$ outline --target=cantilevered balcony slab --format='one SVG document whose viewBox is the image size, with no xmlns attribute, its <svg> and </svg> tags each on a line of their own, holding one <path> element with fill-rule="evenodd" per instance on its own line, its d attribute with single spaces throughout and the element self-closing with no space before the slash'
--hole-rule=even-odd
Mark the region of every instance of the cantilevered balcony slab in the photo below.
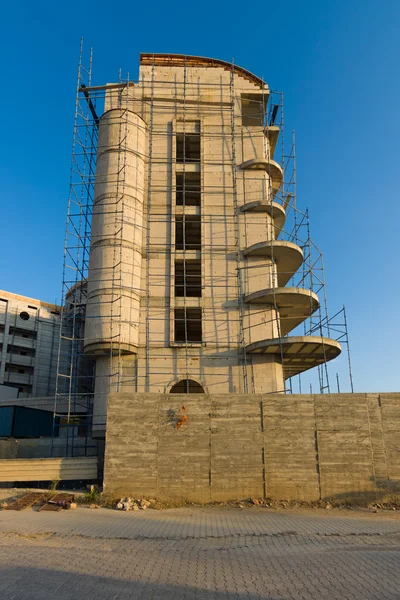
<svg viewBox="0 0 400 600">
<path fill-rule="evenodd" d="M 295 336 L 293 337 L 287 337 L 263 340 L 249 344 L 246 348 L 247 353 L 275 355 L 280 358 L 283 357 L 284 373 L 285 379 L 299 374 L 314 367 L 334 359 L 341 353 L 341 347 L 338 342 L 330 338 L 311 336 Z"/>
<path fill-rule="evenodd" d="M 254 304 L 266 304 L 277 307 L 279 311 L 280 333 L 283 337 L 313 314 L 319 307 L 319 301 L 317 295 L 311 291 L 299 288 L 281 288 L 279 287 L 260 290 L 248 295 L 244 296 L 244 302 Z"/>
<path fill-rule="evenodd" d="M 272 157 L 273 157 L 277 143 L 280 131 L 280 127 L 275 125 L 271 125 L 265 128 L 265 135 L 267 138 L 269 142 L 270 153 Z"/>
<path fill-rule="evenodd" d="M 253 158 L 241 164 L 241 168 L 245 170 L 262 170 L 266 171 L 271 178 L 272 182 L 272 187 L 274 191 L 277 191 L 281 185 L 283 181 L 283 171 L 281 166 L 275 161 L 271 159 L 265 158 Z"/>
<path fill-rule="evenodd" d="M 285 222 L 286 217 L 286 213 L 285 209 L 282 205 L 275 202 L 263 202 L 259 200 L 254 200 L 256 201 L 249 202 L 241 206 L 240 209 L 241 212 L 261 213 L 265 213 L 269 215 L 274 221 L 275 228 L 278 234 L 283 227 Z"/>
<path fill-rule="evenodd" d="M 278 275 L 278 287 L 284 287 L 301 265 L 303 261 L 303 253 L 300 247 L 291 242 L 280 240 L 269 241 L 260 242 L 247 248 L 242 252 L 246 256 L 256 256 L 263 257 L 274 260 L 277 265 Z"/>
</svg>

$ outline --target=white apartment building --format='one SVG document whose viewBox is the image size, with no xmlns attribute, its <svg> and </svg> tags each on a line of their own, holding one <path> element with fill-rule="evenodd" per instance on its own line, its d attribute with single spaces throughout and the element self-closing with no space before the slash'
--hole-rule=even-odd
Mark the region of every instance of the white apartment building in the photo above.
<svg viewBox="0 0 400 600">
<path fill-rule="evenodd" d="M 54 396 L 55 392 L 59 338 L 60 318 L 60 307 L 35 299 L 0 290 L 0 373 L 1 399 L 5 401 L 15 398 L 45 397 Z"/>
</svg>

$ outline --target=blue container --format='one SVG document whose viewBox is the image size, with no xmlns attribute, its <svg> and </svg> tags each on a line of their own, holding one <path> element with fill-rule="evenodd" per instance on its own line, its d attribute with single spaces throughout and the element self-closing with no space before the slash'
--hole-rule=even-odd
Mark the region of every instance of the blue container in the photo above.
<svg viewBox="0 0 400 600">
<path fill-rule="evenodd" d="M 14 407 L 5 406 L 0 408 L 0 437 L 7 437 L 5 438 L 11 437 L 12 433 L 13 420 L 14 414 Z"/>
<path fill-rule="evenodd" d="M 0 407 L 0 437 L 28 438 L 51 437 L 53 430 L 53 412 L 18 406 L 7 406 L 5 407 Z"/>
</svg>

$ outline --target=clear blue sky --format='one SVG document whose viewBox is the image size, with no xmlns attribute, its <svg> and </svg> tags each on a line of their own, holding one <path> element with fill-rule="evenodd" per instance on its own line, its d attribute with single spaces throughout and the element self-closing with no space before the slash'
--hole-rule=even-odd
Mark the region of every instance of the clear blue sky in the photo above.
<svg viewBox="0 0 400 600">
<path fill-rule="evenodd" d="M 350 330 L 355 386 L 358 391 L 399 391 L 398 354 L 400 281 L 399 274 L 399 97 L 399 42 L 400 2 L 393 0 L 361 0 L 260 2 L 165 2 L 133 3 L 14 0 L 3 5 L 1 46 L 3 91 L 1 96 L 2 138 L 0 146 L 1 244 L 0 288 L 49 301 L 60 300 L 66 207 L 68 188 L 77 61 L 80 37 L 84 35 L 86 47 L 94 47 L 94 84 L 116 79 L 119 68 L 137 78 L 139 52 L 167 52 L 209 56 L 231 61 L 263 77 L 273 89 L 285 91 L 285 127 L 296 130 L 298 205 L 310 210 L 313 239 L 324 253 L 328 299 L 331 313 L 346 303 Z"/>
</svg>

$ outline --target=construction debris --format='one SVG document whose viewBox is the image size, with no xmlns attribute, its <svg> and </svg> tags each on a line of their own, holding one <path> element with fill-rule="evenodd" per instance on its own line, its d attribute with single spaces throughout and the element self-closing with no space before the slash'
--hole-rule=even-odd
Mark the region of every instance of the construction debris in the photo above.
<svg viewBox="0 0 400 600">
<path fill-rule="evenodd" d="M 75 498 L 73 494 L 65 493 L 59 493 L 50 498 L 39 510 L 42 511 L 48 511 L 57 512 L 62 510 L 66 508 L 73 503 Z"/>
<path fill-rule="evenodd" d="M 130 498 L 131 497 L 121 498 L 119 502 L 115 505 L 118 510 L 130 511 L 128 510 L 140 510 L 138 509 L 144 510 L 148 508 L 151 504 L 151 502 L 143 498 L 139 499 Z"/>
<path fill-rule="evenodd" d="M 13 510 L 20 511 L 30 507 L 45 499 L 46 494 L 42 492 L 29 492 L 20 498 L 16 500 L 10 504 L 4 503 L 2 505 L 3 510 Z"/>
</svg>

